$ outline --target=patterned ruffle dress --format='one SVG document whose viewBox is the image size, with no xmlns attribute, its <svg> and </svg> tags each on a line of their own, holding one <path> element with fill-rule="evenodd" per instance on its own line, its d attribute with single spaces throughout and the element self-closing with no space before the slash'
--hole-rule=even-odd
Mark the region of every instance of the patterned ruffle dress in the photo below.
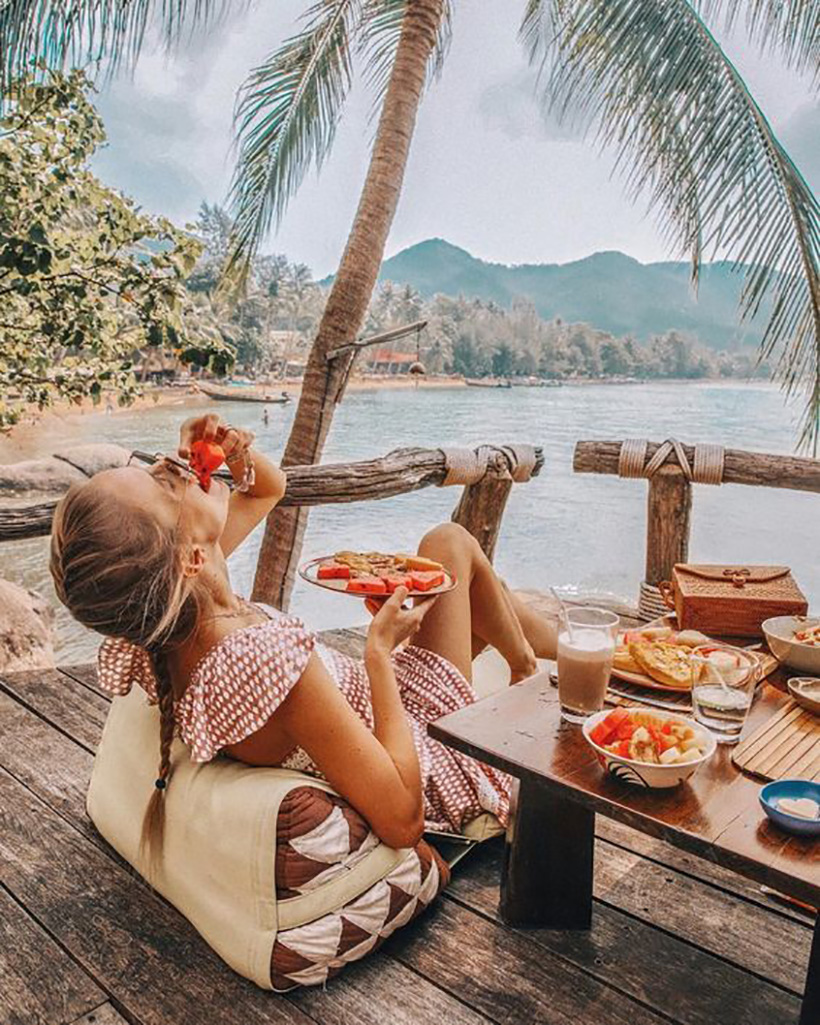
<svg viewBox="0 0 820 1025">
<path fill-rule="evenodd" d="M 265 622 L 236 630 L 214 645 L 196 665 L 184 695 L 175 702 L 176 733 L 188 747 L 193 761 L 208 762 L 226 746 L 237 743 L 263 727 L 299 680 L 312 653 L 316 652 L 349 704 L 372 732 L 374 723 L 369 681 L 363 663 L 319 643 L 301 620 L 263 605 L 257 605 L 269 617 Z M 408 716 L 421 769 L 425 806 L 425 827 L 429 830 L 458 832 L 485 811 L 492 813 L 506 826 L 509 812 L 510 777 L 444 746 L 427 735 L 427 724 L 476 700 L 475 692 L 461 673 L 445 657 L 411 645 L 391 656 L 402 702 Z M 155 677 L 146 651 L 124 640 L 106 638 L 98 653 L 99 685 L 113 695 L 127 694 L 135 682 L 147 693 L 149 701 L 156 701 Z M 322 774 L 303 749 L 295 748 L 281 765 L 318 776 Z"/>
</svg>

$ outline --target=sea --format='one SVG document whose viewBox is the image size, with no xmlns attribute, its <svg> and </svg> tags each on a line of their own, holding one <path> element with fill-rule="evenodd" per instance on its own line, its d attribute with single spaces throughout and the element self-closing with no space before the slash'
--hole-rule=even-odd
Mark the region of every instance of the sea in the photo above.
<svg viewBox="0 0 820 1025">
<path fill-rule="evenodd" d="M 323 461 L 367 460 L 401 447 L 469 446 L 523 442 L 542 446 L 546 463 L 539 477 L 512 488 L 494 564 L 512 587 L 542 589 L 557 585 L 568 594 L 604 594 L 635 602 L 643 570 L 646 522 L 646 483 L 610 476 L 572 473 L 573 446 L 581 439 L 676 438 L 687 443 L 714 443 L 733 448 L 790 454 L 795 452 L 799 408 L 787 406 L 779 389 L 763 382 L 654 382 L 625 384 L 589 383 L 552 388 L 516 387 L 511 389 L 433 388 L 350 391 L 337 411 Z M 695 486 L 690 557 L 691 561 L 788 564 L 813 606 L 820 606 L 820 561 L 818 557 L 818 495 L 741 485 Z M 305 558 L 345 549 L 410 550 L 428 528 L 449 518 L 459 496 L 458 489 L 440 487 L 378 501 L 312 509 L 304 549 Z M 149 451 L 174 452 L 180 423 L 192 410 L 163 405 L 107 415 L 103 412 L 67 418 L 58 440 L 64 445 L 104 441 Z M 47 595 L 57 609 L 57 656 L 62 663 L 88 661 L 99 641 L 60 609 L 47 572 L 48 538 L 0 544 L 0 575 Z M 299 579 L 290 608 L 316 629 L 362 624 L 367 618 L 358 598 L 325 592 Z M 261 405 L 222 402 L 216 410 L 230 422 L 256 431 L 259 449 L 275 458 L 282 453 L 296 406 L 269 406 L 269 424 L 263 424 Z M 250 594 L 262 526 L 229 559 L 235 591 Z M 56 448 L 54 431 L 31 435 L 25 445 L 25 458 L 48 454 Z M 14 460 L 13 443 L 4 443 L 2 462 Z"/>
</svg>

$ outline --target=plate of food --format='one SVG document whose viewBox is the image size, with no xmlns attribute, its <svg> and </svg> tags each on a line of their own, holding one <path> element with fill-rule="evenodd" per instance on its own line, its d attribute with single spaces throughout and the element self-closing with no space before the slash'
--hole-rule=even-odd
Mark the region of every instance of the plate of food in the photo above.
<svg viewBox="0 0 820 1025">
<path fill-rule="evenodd" d="M 456 588 L 456 577 L 440 563 L 421 556 L 401 553 L 361 552 L 342 550 L 334 554 L 316 558 L 300 567 L 299 573 L 306 581 L 329 590 L 361 598 L 390 596 L 399 586 L 405 586 L 411 596 L 431 596 L 445 593 Z"/>
<path fill-rule="evenodd" d="M 620 633 L 617 639 L 612 671 L 613 675 L 634 685 L 657 690 L 692 691 L 692 655 L 698 649 L 698 655 L 709 655 L 709 645 L 715 644 L 714 658 L 721 668 L 730 673 L 753 671 L 759 663 L 755 655 L 743 649 L 719 645 L 701 632 L 693 630 L 677 630 L 672 624 L 665 623 Z"/>
</svg>

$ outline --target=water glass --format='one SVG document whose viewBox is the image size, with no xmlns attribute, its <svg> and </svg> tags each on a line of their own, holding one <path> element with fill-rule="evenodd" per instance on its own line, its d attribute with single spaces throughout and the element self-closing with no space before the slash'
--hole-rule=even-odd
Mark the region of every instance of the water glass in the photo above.
<svg viewBox="0 0 820 1025">
<path fill-rule="evenodd" d="M 558 689 L 562 718 L 571 723 L 583 723 L 587 717 L 603 708 L 613 662 L 619 619 L 617 615 L 607 610 L 595 608 L 577 607 L 568 610 L 559 627 L 557 651 Z"/>
<path fill-rule="evenodd" d="M 719 743 L 736 743 L 739 739 L 754 698 L 754 693 L 760 670 L 759 662 L 747 653 L 727 645 L 712 644 L 707 647 L 696 648 L 691 656 L 692 692 L 693 715 L 696 721 L 711 731 Z"/>
</svg>

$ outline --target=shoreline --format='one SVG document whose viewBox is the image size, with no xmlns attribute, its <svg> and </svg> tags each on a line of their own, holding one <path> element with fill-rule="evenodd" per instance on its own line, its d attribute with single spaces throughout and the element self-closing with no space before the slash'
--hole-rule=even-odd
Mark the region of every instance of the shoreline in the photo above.
<svg viewBox="0 0 820 1025">
<path fill-rule="evenodd" d="M 89 398 L 77 405 L 59 403 L 42 411 L 32 410 L 8 434 L 0 434 L 0 463 L 5 464 L 36 456 L 45 442 L 58 447 L 71 443 L 73 430 L 94 417 L 103 425 L 108 416 L 117 417 L 148 409 L 176 407 L 193 410 L 214 407 L 218 408 L 220 403 L 193 389 L 160 385 L 148 387 L 131 405 L 120 407 L 104 400 L 95 406 Z M 358 376 L 351 378 L 347 387 L 348 392 L 358 392 L 422 390 L 466 390 L 470 387 L 463 378 L 439 376 L 412 377 L 398 376 L 392 377 Z M 669 378 L 622 380 L 615 378 L 574 378 L 560 382 L 561 387 L 582 388 L 594 386 L 625 387 L 654 384 L 725 386 L 778 386 L 767 379 L 707 378 Z M 520 389 L 532 389 L 552 393 L 556 387 L 522 384 L 509 388 L 472 388 L 477 394 L 514 392 Z M 301 388 L 301 380 L 287 379 L 265 387 L 287 392 L 296 400 Z"/>
</svg>

